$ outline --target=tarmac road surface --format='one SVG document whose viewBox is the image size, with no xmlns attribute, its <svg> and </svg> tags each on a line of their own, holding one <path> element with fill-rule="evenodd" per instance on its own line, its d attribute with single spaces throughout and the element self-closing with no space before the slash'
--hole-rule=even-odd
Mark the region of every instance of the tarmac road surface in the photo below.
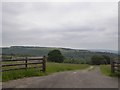
<svg viewBox="0 0 120 90">
<path fill-rule="evenodd" d="M 114 78 L 106 76 L 102 74 L 101 73 L 99 68 L 98 66 L 93 69 L 92 68 L 94 67 L 91 67 L 87 69 L 84 70 L 70 71 L 55 73 L 47 76 L 33 77 L 25 78 L 21 79 L 13 80 L 6 82 L 3 83 L 3 88 L 118 88 L 118 78 Z"/>
</svg>

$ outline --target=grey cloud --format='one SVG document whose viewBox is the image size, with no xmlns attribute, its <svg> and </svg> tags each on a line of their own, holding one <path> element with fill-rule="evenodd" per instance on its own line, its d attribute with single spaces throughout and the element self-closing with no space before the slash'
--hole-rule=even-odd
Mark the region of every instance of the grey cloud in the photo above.
<svg viewBox="0 0 120 90">
<path fill-rule="evenodd" d="M 10 15 L 10 14 L 15 15 L 22 13 L 21 12 L 24 8 L 23 9 L 24 4 L 19 2 L 20 3 L 14 2 L 3 2 L 2 5 L 2 11 L 5 11 L 1 13 L 6 13 Z"/>
<path fill-rule="evenodd" d="M 106 49 L 117 49 L 117 24 L 117 20 L 116 11 L 114 11 L 115 5 L 111 3 L 59 3 L 49 3 L 42 2 L 40 3 L 3 3 L 3 11 L 2 9 L 3 15 L 3 19 L 2 23 L 3 29 L 2 35 L 3 39 L 3 46 L 18 45 L 31 45 L 50 46 L 59 46 L 64 47 L 81 48 L 85 48 Z"/>
</svg>

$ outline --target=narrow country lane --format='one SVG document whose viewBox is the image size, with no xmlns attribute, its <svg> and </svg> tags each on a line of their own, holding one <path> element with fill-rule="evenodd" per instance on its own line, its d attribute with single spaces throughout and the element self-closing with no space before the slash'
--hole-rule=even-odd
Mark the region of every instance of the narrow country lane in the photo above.
<svg viewBox="0 0 120 90">
<path fill-rule="evenodd" d="M 3 88 L 118 88 L 118 79 L 116 78 L 109 77 L 102 74 L 101 75 L 100 69 L 99 67 L 95 67 L 93 70 L 89 70 L 93 67 L 90 67 L 89 69 L 78 71 L 80 70 L 76 71 L 71 71 L 56 73 L 51 75 L 39 77 L 34 77 L 26 78 L 15 80 L 10 81 L 6 82 L 3 83 Z"/>
</svg>

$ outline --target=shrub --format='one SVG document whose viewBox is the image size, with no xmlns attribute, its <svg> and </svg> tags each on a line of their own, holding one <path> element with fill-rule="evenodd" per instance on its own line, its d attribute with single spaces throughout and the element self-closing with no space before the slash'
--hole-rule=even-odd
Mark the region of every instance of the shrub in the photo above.
<svg viewBox="0 0 120 90">
<path fill-rule="evenodd" d="M 54 51 L 50 51 L 48 54 L 48 61 L 61 63 L 64 61 L 64 58 L 62 54 L 59 50 L 52 50 Z"/>
</svg>

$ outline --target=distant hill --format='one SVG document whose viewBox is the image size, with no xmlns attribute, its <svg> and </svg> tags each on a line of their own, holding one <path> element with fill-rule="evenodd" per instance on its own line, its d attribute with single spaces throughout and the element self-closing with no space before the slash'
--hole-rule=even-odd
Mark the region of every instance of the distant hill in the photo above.
<svg viewBox="0 0 120 90">
<path fill-rule="evenodd" d="M 106 52 L 111 53 L 118 54 L 119 52 L 115 50 L 111 50 L 99 49 L 89 49 L 90 51 L 95 52 Z"/>
<path fill-rule="evenodd" d="M 93 55 L 106 55 L 112 58 L 116 57 L 117 55 L 118 54 L 107 52 L 101 52 L 89 50 L 81 50 L 77 49 L 65 48 L 59 48 L 51 47 L 53 48 L 49 47 L 37 47 L 23 46 L 10 46 L 12 47 L 8 47 L 0 48 L 1 50 L 2 48 L 2 54 L 14 54 L 20 56 L 45 56 L 43 55 L 47 56 L 48 52 L 52 50 L 56 49 L 60 50 L 62 54 L 63 54 L 66 59 L 77 59 L 83 61 L 89 61 Z"/>
</svg>

